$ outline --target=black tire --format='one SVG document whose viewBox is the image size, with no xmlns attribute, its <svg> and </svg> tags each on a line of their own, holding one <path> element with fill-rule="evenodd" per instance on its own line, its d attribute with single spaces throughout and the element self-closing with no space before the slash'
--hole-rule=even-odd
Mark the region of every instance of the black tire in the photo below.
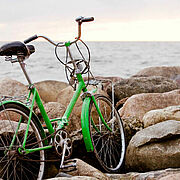
<svg viewBox="0 0 180 180">
<path fill-rule="evenodd" d="M 89 122 L 91 138 L 94 149 L 94 154 L 102 168 L 107 172 L 116 173 L 116 172 L 120 172 L 123 162 L 125 154 L 125 139 L 122 121 L 118 112 L 115 108 L 112 107 L 112 103 L 110 99 L 103 95 L 95 95 L 95 98 L 98 106 L 105 121 L 112 130 L 112 132 L 103 124 L 95 107 L 93 100 L 91 100 L 89 110 Z M 113 114 L 113 110 L 114 108 L 114 112 Z"/>
<path fill-rule="evenodd" d="M 17 180 L 21 179 L 26 180 L 39 180 L 43 178 L 44 169 L 45 165 L 45 154 L 44 150 L 38 151 L 31 153 L 25 155 L 25 154 L 18 152 L 18 148 L 22 146 L 22 144 L 24 137 L 25 131 L 27 128 L 27 122 L 29 115 L 29 110 L 21 105 L 17 103 L 8 103 L 0 106 L 0 178 L 10 180 Z M 31 119 L 30 124 L 29 130 L 25 147 L 29 149 L 34 148 L 43 147 L 42 136 L 38 123 L 39 120 L 33 115 Z M 14 136 L 15 130 L 18 126 L 18 122 L 20 124 L 19 128 L 18 133 Z M 12 142 L 13 136 L 15 137 L 15 139 L 11 149 L 9 147 Z"/>
</svg>

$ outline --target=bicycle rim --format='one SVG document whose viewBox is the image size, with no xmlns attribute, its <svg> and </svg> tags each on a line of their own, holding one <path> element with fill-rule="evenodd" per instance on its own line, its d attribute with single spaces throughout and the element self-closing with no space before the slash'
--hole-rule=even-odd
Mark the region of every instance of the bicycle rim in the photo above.
<svg viewBox="0 0 180 180">
<path fill-rule="evenodd" d="M 45 163 L 40 161 L 45 161 L 45 155 L 43 150 L 34 152 L 35 153 L 23 154 L 18 152 L 18 148 L 22 146 L 22 144 L 24 137 L 25 131 L 27 128 L 28 113 L 26 109 L 17 104 L 6 104 L 1 106 L 0 107 L 0 176 L 2 179 L 15 180 L 17 179 L 30 180 L 38 179 L 39 180 L 43 178 L 44 169 Z M 29 149 L 34 148 L 43 147 L 43 144 L 41 140 L 41 135 L 34 118 L 32 118 L 30 125 L 25 148 Z M 18 131 L 16 131 L 18 126 L 19 126 Z M 21 123 L 18 122 L 21 121 Z"/>
<path fill-rule="evenodd" d="M 125 152 L 125 139 L 124 135 L 123 126 L 119 115 L 116 109 L 112 107 L 112 104 L 110 100 L 106 97 L 102 95 L 97 95 L 99 96 L 95 96 L 96 101 L 105 121 L 110 128 L 111 128 L 112 132 L 109 130 L 107 128 L 102 122 L 97 111 L 93 102 L 92 100 L 90 104 L 89 115 L 89 122 L 91 137 L 92 142 L 94 149 L 94 153 L 97 159 L 104 170 L 108 172 L 119 172 L 121 167 L 123 163 Z"/>
</svg>

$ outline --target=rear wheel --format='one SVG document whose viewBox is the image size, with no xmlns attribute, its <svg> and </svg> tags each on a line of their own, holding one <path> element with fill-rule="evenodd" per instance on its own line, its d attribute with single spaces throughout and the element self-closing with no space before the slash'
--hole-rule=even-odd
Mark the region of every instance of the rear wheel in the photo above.
<svg viewBox="0 0 180 180">
<path fill-rule="evenodd" d="M 110 172 L 119 172 L 121 167 L 123 163 L 125 152 L 125 140 L 123 127 L 121 119 L 118 112 L 117 111 L 113 106 L 110 99 L 105 96 L 101 95 L 96 95 L 95 98 L 98 106 L 104 119 L 104 120 L 111 129 L 111 131 L 109 130 L 101 120 L 94 103 L 92 99 L 90 103 L 89 114 L 89 121 L 91 138 L 94 149 L 94 153 L 101 166 L 102 166 L 105 171 Z"/>
<path fill-rule="evenodd" d="M 44 169 L 45 165 L 45 155 L 44 150 L 36 151 L 32 153 L 26 154 L 20 151 L 24 139 L 24 135 L 28 125 L 27 124 L 29 116 L 29 111 L 25 108 L 18 104 L 8 103 L 0 106 L 0 176 L 2 179 L 13 180 L 39 180 L 43 178 Z M 43 142 L 42 142 L 40 130 L 37 124 L 38 119 L 33 116 L 30 123 L 26 144 L 25 148 L 27 149 L 43 147 Z"/>
</svg>

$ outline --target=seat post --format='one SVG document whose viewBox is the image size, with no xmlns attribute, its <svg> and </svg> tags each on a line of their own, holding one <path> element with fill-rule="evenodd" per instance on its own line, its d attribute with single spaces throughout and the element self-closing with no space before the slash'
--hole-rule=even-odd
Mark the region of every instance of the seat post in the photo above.
<svg viewBox="0 0 180 180">
<path fill-rule="evenodd" d="M 24 55 L 19 53 L 17 57 L 18 59 L 18 61 L 23 72 L 30 86 L 31 84 L 32 86 L 32 82 L 28 74 L 27 75 L 26 67 L 25 69 L 26 64 L 24 62 L 25 58 Z"/>
</svg>

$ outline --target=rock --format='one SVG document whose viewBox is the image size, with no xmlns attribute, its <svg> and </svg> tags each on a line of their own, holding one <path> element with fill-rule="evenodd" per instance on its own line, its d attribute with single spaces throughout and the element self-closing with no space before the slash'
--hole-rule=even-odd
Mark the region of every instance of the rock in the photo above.
<svg viewBox="0 0 180 180">
<path fill-rule="evenodd" d="M 158 180 L 164 177 L 168 177 L 172 175 L 172 176 L 178 174 L 180 173 L 180 168 L 170 168 L 163 170 L 153 171 L 142 173 L 135 172 L 131 172 L 124 174 L 107 174 L 107 176 L 109 176 L 112 180 L 116 179 L 117 180 L 123 179 L 121 180 Z M 168 179 L 166 180 L 173 180 L 170 178 Z M 178 178 L 177 180 L 179 180 Z"/>
<path fill-rule="evenodd" d="M 60 103 L 66 107 L 67 109 L 68 103 L 69 105 L 71 99 L 72 99 L 74 92 L 73 88 L 70 86 L 60 91 L 57 97 L 57 100 L 56 101 Z M 78 98 L 78 99 L 74 108 L 73 112 L 79 113 L 77 114 L 80 119 L 81 115 L 80 114 L 81 110 L 82 102 L 81 98 Z"/>
<path fill-rule="evenodd" d="M 180 122 L 180 106 L 172 106 L 162 109 L 152 110 L 148 112 L 144 115 L 143 120 L 144 127 L 147 127 L 158 123 L 163 121 L 170 120 L 179 120 Z"/>
<path fill-rule="evenodd" d="M 69 177 L 61 177 L 51 178 L 47 180 L 98 180 L 98 179 L 94 177 L 82 176 L 76 176 L 72 177 L 71 178 Z"/>
<path fill-rule="evenodd" d="M 102 80 L 103 90 L 106 91 L 109 84 L 111 87 L 112 83 L 115 83 L 123 79 L 119 77 L 106 77 L 96 76 L 96 77 L 92 78 L 88 78 L 90 79 L 90 81 L 95 79 L 94 78 L 96 79 L 94 80 Z M 87 79 L 85 76 L 84 80 L 87 81 L 88 77 Z"/>
<path fill-rule="evenodd" d="M 0 79 L 0 95 L 3 96 L 1 95 L 5 96 L 3 95 L 11 96 L 15 96 L 28 95 L 28 88 L 23 84 L 15 80 L 8 78 L 2 78 L 4 79 Z"/>
<path fill-rule="evenodd" d="M 175 90 L 170 92 L 164 93 L 145 93 L 131 96 L 131 97 L 127 99 L 123 106 L 119 111 L 121 118 L 122 118 L 125 131 L 125 134 L 127 142 L 128 143 L 132 136 L 138 131 L 144 128 L 143 117 L 147 112 L 156 109 L 161 109 L 170 106 L 180 105 L 180 90 Z"/>
<path fill-rule="evenodd" d="M 174 81 L 168 78 L 159 76 L 153 76 L 149 77 L 133 77 L 128 79 L 124 79 L 116 83 L 115 82 L 114 89 L 115 102 L 117 102 L 122 99 L 136 94 L 145 93 L 161 93 L 170 91 L 179 88 L 179 85 Z M 107 92 L 110 97 L 112 93 L 112 89 L 111 86 L 109 86 L 108 85 Z"/>
<path fill-rule="evenodd" d="M 46 111 L 48 116 L 50 119 L 54 119 L 60 117 L 62 117 L 66 109 L 65 106 L 64 107 L 61 103 L 55 102 L 49 102 L 45 104 L 44 107 Z M 77 132 L 76 134 L 76 130 L 77 131 L 81 129 L 81 121 L 76 115 L 72 113 L 69 119 L 69 124 L 66 128 L 66 129 L 68 132 L 73 134 L 73 136 L 75 136 L 79 133 Z M 36 113 L 40 119 L 42 123 L 42 121 L 43 121 L 41 116 L 40 115 L 40 110 L 38 109 L 37 108 Z M 79 136 L 78 140 L 80 137 L 80 139 L 83 137 Z M 76 139 L 77 141 L 77 137 L 73 137 Z"/>
<path fill-rule="evenodd" d="M 67 109 L 68 104 L 69 105 L 71 98 L 72 100 L 73 95 L 75 92 L 71 86 L 68 87 L 60 91 L 59 95 L 58 93 L 57 102 L 58 102 L 65 106 Z M 74 107 L 72 112 L 79 118 L 80 121 L 81 118 L 81 113 L 82 105 L 83 101 L 82 101 L 81 97 L 79 97 Z M 96 88 L 97 87 L 92 86 L 88 86 L 88 91 L 90 91 Z M 107 96 L 107 95 L 104 91 L 100 90 L 98 90 L 97 93 L 99 93 L 103 94 Z"/>
<path fill-rule="evenodd" d="M 67 173 L 74 176 L 85 176 L 97 178 L 98 179 L 107 180 L 111 179 L 106 175 L 102 173 L 102 172 L 88 164 L 83 161 L 79 159 L 73 159 L 76 160 L 76 166 L 77 170 Z"/>
<path fill-rule="evenodd" d="M 175 79 L 174 79 L 180 87 L 180 75 L 177 75 Z"/>
<path fill-rule="evenodd" d="M 125 134 L 126 146 L 130 143 L 129 142 L 131 139 L 136 133 L 137 132 L 143 129 L 144 127 L 142 122 L 138 119 L 134 117 L 130 117 L 128 118 L 124 118 L 122 119 L 123 123 L 124 133 Z"/>
<path fill-rule="evenodd" d="M 161 76 L 166 77 L 171 79 L 175 79 L 179 74 L 180 76 L 180 66 L 173 66 L 169 67 L 165 66 L 160 66 L 162 67 L 149 67 L 144 69 L 140 71 L 135 75 L 132 77 L 138 77 L 147 76 L 145 77 L 152 76 Z"/>
<path fill-rule="evenodd" d="M 14 121 L 13 122 L 12 120 L 10 124 L 9 120 L 2 120 L 1 118 L 0 123 L 0 134 L 3 135 L 1 134 L 6 134 L 7 137 L 7 134 L 5 133 L 14 133 L 14 129 L 17 129 L 18 126 L 18 122 Z M 18 134 L 21 135 L 21 134 L 24 135 L 24 133 L 27 128 L 27 124 L 23 123 L 21 123 L 21 125 L 19 129 L 18 130 Z M 33 130 L 30 126 L 29 131 L 29 132 L 33 132 Z"/>
<path fill-rule="evenodd" d="M 135 170 L 141 172 L 156 170 L 168 168 L 175 168 L 180 167 L 180 160 L 179 162 L 180 154 L 180 121 L 170 120 L 168 121 L 162 122 L 155 125 L 150 126 L 136 133 L 136 134 L 131 140 L 127 148 L 126 155 L 126 162 L 125 162 L 127 169 L 131 170 Z"/>
<path fill-rule="evenodd" d="M 123 107 L 124 103 L 126 102 L 129 97 L 125 97 L 127 98 L 124 98 L 117 102 L 115 108 L 116 106 L 117 111 L 118 110 Z"/>
<path fill-rule="evenodd" d="M 57 102 L 49 102 L 45 104 L 44 103 L 44 107 L 46 111 L 49 118 L 52 119 L 59 117 L 62 117 L 65 111 L 65 107 L 61 104 Z M 38 109 L 35 113 L 41 118 L 43 117 L 40 117 L 40 110 Z"/>
<path fill-rule="evenodd" d="M 35 85 L 40 95 L 40 96 L 44 102 L 56 102 L 57 97 L 60 91 L 65 88 L 69 86 L 67 83 L 58 81 L 50 80 L 46 81 L 43 81 L 35 83 Z"/>
<path fill-rule="evenodd" d="M 144 93 L 131 96 L 125 103 L 124 105 L 119 112 L 122 118 L 122 119 L 129 118 L 133 118 L 138 119 L 142 122 L 143 117 L 145 114 L 147 112 L 151 110 L 157 109 L 161 109 L 170 106 L 175 106 L 180 104 L 180 90 L 176 90 L 172 91 L 164 93 Z"/>
<path fill-rule="evenodd" d="M 179 180 L 180 178 L 180 172 L 179 172 L 175 174 L 171 174 L 163 177 L 158 180 Z"/>
</svg>

